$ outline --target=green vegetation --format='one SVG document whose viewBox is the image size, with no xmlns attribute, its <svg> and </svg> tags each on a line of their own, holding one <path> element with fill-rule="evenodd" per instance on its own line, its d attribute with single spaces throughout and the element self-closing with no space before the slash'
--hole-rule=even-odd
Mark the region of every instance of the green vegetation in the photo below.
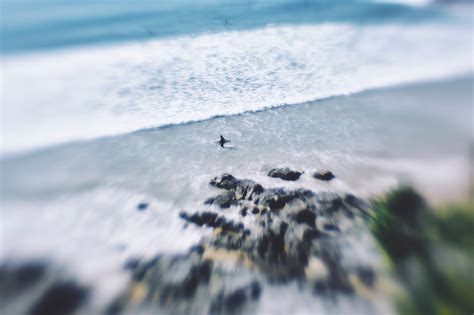
<svg viewBox="0 0 474 315">
<path fill-rule="evenodd" d="M 453 205 L 437 209 L 431 209 L 420 195 L 412 188 L 406 186 L 398 188 L 382 198 L 373 200 L 374 213 L 370 221 L 370 228 L 383 249 L 391 260 L 393 271 L 405 290 L 404 296 L 399 298 L 400 314 L 471 314 L 474 310 L 474 238 L 474 208 L 471 202 Z"/>
</svg>

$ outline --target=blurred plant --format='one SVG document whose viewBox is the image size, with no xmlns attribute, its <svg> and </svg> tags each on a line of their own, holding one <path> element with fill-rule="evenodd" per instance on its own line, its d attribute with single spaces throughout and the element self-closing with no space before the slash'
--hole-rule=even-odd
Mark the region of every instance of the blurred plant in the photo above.
<svg viewBox="0 0 474 315">
<path fill-rule="evenodd" d="M 374 213 L 370 221 L 370 229 L 389 258 L 395 275 L 404 289 L 404 296 L 398 298 L 400 314 L 471 314 L 474 310 L 474 278 L 472 270 L 474 259 L 474 241 L 473 237 L 474 225 L 474 211 L 472 202 L 467 202 L 434 209 L 430 208 L 423 198 L 412 187 L 404 186 L 389 193 L 384 197 L 373 200 Z"/>
</svg>

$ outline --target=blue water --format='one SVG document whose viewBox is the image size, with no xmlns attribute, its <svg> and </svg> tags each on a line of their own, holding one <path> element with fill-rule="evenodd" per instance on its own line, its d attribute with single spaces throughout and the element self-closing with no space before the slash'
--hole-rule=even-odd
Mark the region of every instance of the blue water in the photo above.
<svg viewBox="0 0 474 315">
<path fill-rule="evenodd" d="M 159 37 L 168 37 L 186 34 L 198 34 L 206 32 L 253 29 L 272 24 L 307 24 L 337 22 L 367 24 L 395 22 L 400 23 L 418 23 L 435 19 L 451 19 L 444 9 L 437 6 L 415 6 L 397 3 L 341 0 L 330 1 L 314 0 L 285 0 L 273 1 L 269 0 L 195 1 L 162 1 L 140 0 L 135 1 L 49 0 L 45 1 L 11 0 L 2 0 L 1 34 L 2 40 L 1 52 L 7 54 L 89 44 L 140 40 Z M 416 3 L 416 1 L 407 1 L 407 4 Z"/>
</svg>

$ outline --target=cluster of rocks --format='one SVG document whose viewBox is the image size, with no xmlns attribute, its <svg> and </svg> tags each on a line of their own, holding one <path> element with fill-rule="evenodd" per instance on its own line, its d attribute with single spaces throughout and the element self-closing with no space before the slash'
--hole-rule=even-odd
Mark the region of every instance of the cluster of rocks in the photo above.
<svg viewBox="0 0 474 315">
<path fill-rule="evenodd" d="M 353 237 L 368 209 L 368 204 L 351 194 L 340 195 L 326 192 L 316 193 L 306 189 L 265 188 L 253 180 L 236 178 L 228 173 L 211 179 L 210 184 L 220 191 L 217 195 L 204 201 L 203 210 L 192 212 L 181 212 L 180 216 L 185 222 L 210 230 L 198 245 L 185 254 L 174 256 L 158 256 L 150 261 L 137 261 L 128 266 L 134 278 L 127 290 L 109 309 L 109 314 L 132 313 L 145 307 L 153 307 L 166 314 L 210 313 L 219 314 L 251 313 L 266 285 L 274 283 L 282 284 L 296 281 L 301 287 L 318 295 L 352 294 L 362 288 L 369 291 L 375 281 L 375 273 L 371 266 L 360 263 L 346 263 L 347 259 L 342 249 L 344 240 Z M 287 179 L 299 177 L 302 173 L 289 170 Z M 272 175 L 279 177 L 283 172 L 275 170 Z"/>
<path fill-rule="evenodd" d="M 299 179 L 300 177 L 304 172 L 296 171 L 291 169 L 287 167 L 283 168 L 274 168 L 269 171 L 268 174 L 269 177 L 278 178 L 288 181 L 295 181 Z M 335 176 L 332 172 L 328 171 L 318 171 L 313 174 L 313 178 L 324 181 L 330 181 L 335 178 Z"/>
<path fill-rule="evenodd" d="M 203 201 L 203 209 L 196 211 L 183 211 L 178 214 L 185 225 L 194 225 L 203 229 L 203 238 L 186 253 L 159 255 L 150 260 L 130 259 L 124 267 L 131 274 L 131 280 L 122 293 L 107 306 L 104 312 L 108 314 L 248 314 L 257 312 L 260 299 L 267 286 L 297 283 L 299 288 L 321 296 L 352 295 L 361 290 L 365 292 L 373 287 L 376 280 L 376 274 L 371 266 L 348 257 L 346 240 L 357 239 L 357 230 L 363 227 L 369 206 L 362 200 L 351 194 L 342 195 L 326 192 L 314 192 L 306 189 L 266 188 L 251 179 L 239 179 L 229 174 L 224 174 L 212 179 L 209 184 L 217 191 L 214 196 Z M 87 304 L 91 293 L 90 289 L 50 272 L 44 263 L 30 263 L 24 265 L 0 266 L 0 301 L 12 313 L 37 315 L 74 314 L 87 310 Z M 271 170 L 267 176 L 292 181 L 298 180 L 303 173 L 284 168 Z M 313 177 L 323 180 L 331 180 L 335 176 L 329 172 L 315 173 Z M 150 205 L 144 202 L 136 207 L 142 212 Z M 19 295 L 22 303 L 14 303 Z"/>
<path fill-rule="evenodd" d="M 58 271 L 43 261 L 28 261 L 30 262 L 19 263 L 13 262 L 3 263 L 0 267 L 0 303 L 4 314 L 54 315 L 72 314 L 85 306 L 90 293 L 90 289 L 78 283 L 74 280 Z"/>
</svg>

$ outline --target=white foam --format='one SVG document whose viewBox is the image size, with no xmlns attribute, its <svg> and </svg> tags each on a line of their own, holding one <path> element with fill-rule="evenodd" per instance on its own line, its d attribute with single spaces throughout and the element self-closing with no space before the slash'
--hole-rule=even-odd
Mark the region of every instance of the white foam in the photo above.
<svg viewBox="0 0 474 315">
<path fill-rule="evenodd" d="M 283 104 L 298 103 L 334 95 L 346 94 L 370 88 L 428 79 L 435 79 L 472 71 L 471 29 L 460 26 L 436 24 L 403 26 L 399 25 L 371 25 L 324 24 L 296 26 L 271 26 L 257 30 L 188 36 L 112 46 L 74 49 L 9 57 L 2 59 L 2 154 L 13 153 L 68 141 L 122 133 L 144 128 L 204 119 L 217 115 L 227 115 Z"/>
</svg>

